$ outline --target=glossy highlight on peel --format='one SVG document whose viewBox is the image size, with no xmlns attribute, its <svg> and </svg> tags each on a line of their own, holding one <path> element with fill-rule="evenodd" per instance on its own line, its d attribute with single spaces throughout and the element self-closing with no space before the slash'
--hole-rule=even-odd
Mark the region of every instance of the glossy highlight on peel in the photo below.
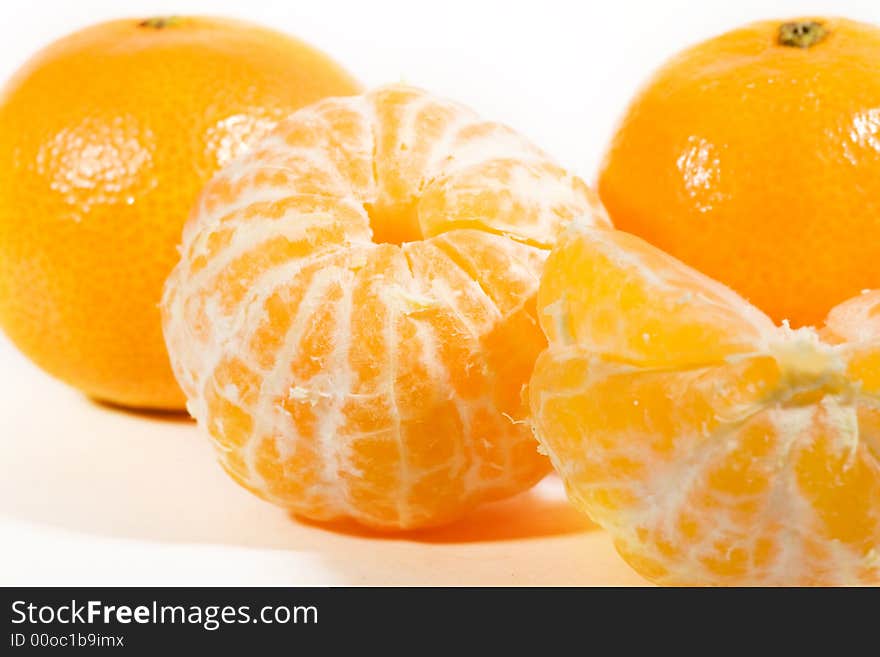
<svg viewBox="0 0 880 657">
<path fill-rule="evenodd" d="M 327 56 L 295 38 L 245 22 L 211 17 L 176 17 L 172 19 L 121 19 L 93 25 L 56 41 L 30 59 L 4 87 L 0 97 L 0 327 L 26 356 L 53 376 L 102 401 L 137 408 L 183 410 L 185 399 L 175 380 L 166 353 L 158 307 L 165 279 L 175 263 L 180 232 L 201 187 L 223 166 L 294 110 L 327 96 L 358 93 L 358 83 Z"/>
<path fill-rule="evenodd" d="M 880 239 L 880 28 L 841 18 L 811 18 L 756 22 L 693 46 L 670 59 L 633 99 L 612 139 L 600 170 L 597 189 L 616 227 L 635 234 L 737 291 L 778 323 L 786 319 L 795 327 L 821 324 L 828 310 L 866 288 L 880 288 L 876 246 Z"/>
<path fill-rule="evenodd" d="M 535 359 L 546 343 L 534 314 L 535 295 L 546 254 L 565 225 L 576 215 L 593 226 L 610 224 L 588 187 L 511 129 L 482 119 L 462 106 L 407 86 L 388 86 L 358 97 L 322 101 L 293 115 L 247 155 L 226 168 L 208 184 L 184 232 L 181 260 L 167 282 L 163 306 L 165 334 L 175 373 L 188 398 L 190 411 L 214 439 L 222 465 L 239 483 L 268 500 L 316 521 L 349 518 L 376 528 L 401 529 L 443 524 L 481 503 L 527 489 L 550 469 L 538 451 L 526 421 L 528 408 L 522 394 Z"/>
<path fill-rule="evenodd" d="M 831 309 L 821 329 L 780 326 L 731 290 L 631 234 L 615 230 L 598 230 L 575 222 L 547 261 L 538 299 L 538 315 L 550 344 L 538 359 L 529 390 L 535 430 L 575 504 L 613 534 L 618 551 L 638 572 L 657 583 L 684 585 L 825 585 L 878 584 L 880 575 L 880 290 L 861 294 Z"/>
</svg>

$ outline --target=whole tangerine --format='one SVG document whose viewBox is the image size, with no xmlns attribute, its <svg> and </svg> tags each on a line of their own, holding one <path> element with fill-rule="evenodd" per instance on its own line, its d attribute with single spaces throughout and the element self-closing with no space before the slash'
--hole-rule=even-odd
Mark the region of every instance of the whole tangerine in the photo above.
<svg viewBox="0 0 880 657">
<path fill-rule="evenodd" d="M 174 17 L 143 20 L 127 19 L 97 24 L 58 40 L 25 64 L 0 93 L 0 326 L 24 353 L 49 373 L 96 398 L 127 406 L 169 409 L 181 408 L 185 400 L 173 377 L 162 337 L 159 308 L 163 282 L 177 258 L 175 247 L 188 212 L 202 185 L 220 168 L 292 111 L 326 96 L 356 93 L 359 85 L 333 61 L 305 43 L 272 30 L 233 20 L 203 17 Z"/>
<path fill-rule="evenodd" d="M 876 245 L 880 242 L 880 28 L 839 17 L 757 22 L 693 46 L 668 61 L 632 101 L 612 141 L 599 173 L 598 190 L 616 227 L 639 236 L 739 292 L 778 322 L 787 319 L 795 326 L 819 324 L 833 306 L 867 288 L 880 287 Z"/>
<path fill-rule="evenodd" d="M 545 257 L 563 228 L 576 216 L 586 225 L 610 227 L 593 191 L 524 137 L 496 122 L 484 120 L 464 106 L 411 87 L 394 84 L 358 96 L 321 101 L 294 114 L 242 158 L 223 170 L 206 186 L 185 229 L 180 260 L 167 281 L 162 308 L 168 350 L 191 412 L 213 440 L 222 466 L 240 484 L 261 497 L 306 518 L 323 521 L 347 519 L 385 530 L 414 529 L 453 521 L 477 505 L 525 491 L 549 471 L 549 461 L 539 453 L 527 423 L 528 407 L 523 393 L 537 355 L 547 345 L 535 315 L 535 298 Z"/>
</svg>

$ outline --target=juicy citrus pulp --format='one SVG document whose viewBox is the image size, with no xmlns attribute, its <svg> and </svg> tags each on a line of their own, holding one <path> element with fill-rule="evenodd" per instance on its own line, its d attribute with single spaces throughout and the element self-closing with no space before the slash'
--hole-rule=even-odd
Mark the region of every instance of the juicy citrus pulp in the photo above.
<svg viewBox="0 0 880 657">
<path fill-rule="evenodd" d="M 833 309 L 823 330 L 779 326 L 732 291 L 632 235 L 620 231 L 596 230 L 575 223 L 548 259 L 538 298 L 538 315 L 550 344 L 537 361 L 529 390 L 536 433 L 564 481 L 573 501 L 613 534 L 620 554 L 637 570 L 656 582 L 676 584 L 827 584 L 878 583 L 880 573 L 880 291 L 860 295 Z"/>
<path fill-rule="evenodd" d="M 184 234 L 181 260 L 168 281 L 163 308 L 168 351 L 193 413 L 214 439 L 223 465 L 235 479 L 256 493 L 303 516 L 321 520 L 346 517 L 377 527 L 405 528 L 436 524 L 455 518 L 475 504 L 524 490 L 546 473 L 550 465 L 538 452 L 525 420 L 528 408 L 521 394 L 544 340 L 533 311 L 542 264 L 559 231 L 574 215 L 601 226 L 608 222 L 589 188 L 512 130 L 480 119 L 462 106 L 407 87 L 392 85 L 355 98 L 327 100 L 298 112 L 243 158 L 222 171 L 206 188 Z"/>
</svg>

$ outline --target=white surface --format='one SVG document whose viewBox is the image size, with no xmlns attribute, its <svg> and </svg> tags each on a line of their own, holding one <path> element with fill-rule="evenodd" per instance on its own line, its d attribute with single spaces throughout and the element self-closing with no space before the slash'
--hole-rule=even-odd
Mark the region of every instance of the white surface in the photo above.
<svg viewBox="0 0 880 657">
<path fill-rule="evenodd" d="M 458 584 L 624 584 L 641 582 L 615 555 L 606 535 L 591 527 L 564 503 L 554 479 L 531 494 L 486 508 L 456 527 L 404 539 L 375 538 L 303 525 L 237 488 L 216 466 L 208 444 L 189 423 L 134 416 L 94 405 L 37 371 L 0 336 L 0 584 Z M 685 45 L 757 18 L 834 14 L 880 23 L 880 4 L 875 0 L 823 2 L 804 0 L 675 1 L 531 2 L 460 0 L 433 2 L 367 0 L 237 1 L 7 0 L 0 4 L 0 23 L 6 27 L 0 49 L 0 78 L 5 79 L 41 45 L 78 27 L 111 17 L 193 13 L 237 16 L 283 29 L 324 49 L 368 85 L 403 80 L 469 104 L 489 118 L 502 120 L 531 137 L 563 163 L 591 181 L 618 114 L 636 88 L 663 59 Z"/>
<path fill-rule="evenodd" d="M 452 527 L 400 537 L 370 535 L 349 526 L 334 531 L 300 522 L 240 489 L 217 466 L 209 443 L 189 420 L 134 414 L 99 406 L 43 375 L 4 342 L 0 344 L 2 417 L 0 436 L 0 584 L 138 585 L 475 584 L 637 584 L 641 581 L 616 557 L 608 537 L 565 503 L 558 480 L 550 478 L 529 494 L 484 508 Z"/>
</svg>

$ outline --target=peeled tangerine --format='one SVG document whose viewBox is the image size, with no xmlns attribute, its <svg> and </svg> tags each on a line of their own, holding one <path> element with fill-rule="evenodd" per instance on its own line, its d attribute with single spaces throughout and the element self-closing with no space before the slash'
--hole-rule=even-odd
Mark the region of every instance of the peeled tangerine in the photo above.
<svg viewBox="0 0 880 657">
<path fill-rule="evenodd" d="M 563 478 L 572 501 L 613 534 L 619 553 L 644 576 L 663 584 L 765 585 L 827 585 L 880 583 L 880 291 L 865 293 L 832 309 L 823 329 L 780 327 L 735 293 L 638 238 L 620 231 L 594 230 L 575 222 L 548 260 L 538 299 L 538 313 L 550 345 L 537 361 L 530 392 L 536 434 Z"/>
<path fill-rule="evenodd" d="M 546 254 L 565 224 L 583 214 L 591 224 L 609 225 L 592 191 L 521 136 L 499 124 L 480 120 L 470 110 L 412 88 L 392 85 L 361 96 L 326 100 L 296 113 L 249 154 L 221 172 L 205 189 L 184 233 L 181 260 L 167 282 L 163 304 L 165 334 L 175 373 L 188 399 L 190 411 L 214 438 L 223 466 L 239 483 L 262 497 L 308 518 L 323 520 L 348 517 L 378 528 L 411 528 L 449 521 L 478 503 L 523 491 L 546 473 L 550 464 L 538 452 L 526 422 L 527 404 L 522 395 L 536 356 L 547 345 L 535 318 L 535 295 Z"/>
</svg>

